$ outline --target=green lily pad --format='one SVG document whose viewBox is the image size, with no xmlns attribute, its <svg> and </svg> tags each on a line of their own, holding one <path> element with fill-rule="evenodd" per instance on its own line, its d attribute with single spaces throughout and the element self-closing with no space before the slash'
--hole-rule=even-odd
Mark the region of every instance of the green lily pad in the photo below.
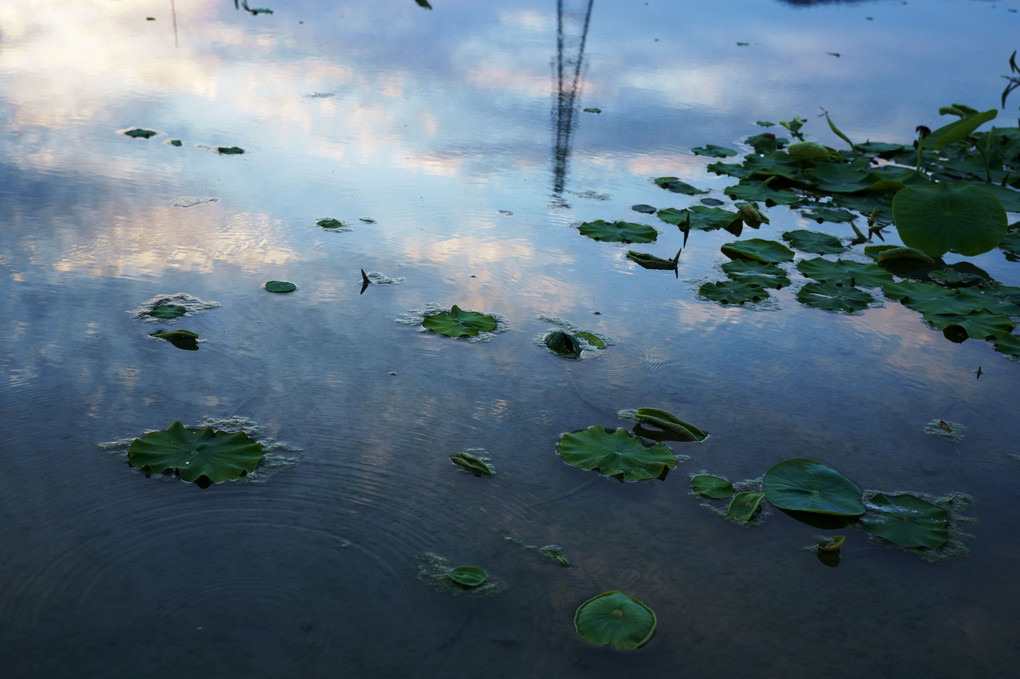
<svg viewBox="0 0 1020 679">
<path fill-rule="evenodd" d="M 183 315 L 188 311 L 184 306 L 178 305 L 162 304 L 155 307 L 150 311 L 148 313 L 149 316 L 162 319 L 173 319 Z"/>
<path fill-rule="evenodd" d="M 804 275 L 820 282 L 852 286 L 859 285 L 865 287 L 880 287 L 893 282 L 893 277 L 889 272 L 874 264 L 839 259 L 835 262 L 819 257 L 806 260 L 802 260 L 797 263 L 797 269 Z"/>
<path fill-rule="evenodd" d="M 808 163 L 833 161 L 837 159 L 836 154 L 825 146 L 816 142 L 806 141 L 791 144 L 787 149 L 788 154 L 799 162 Z"/>
<path fill-rule="evenodd" d="M 679 251 L 674 259 L 664 259 L 648 253 L 644 253 L 628 250 L 626 257 L 636 263 L 643 268 L 657 270 L 674 270 L 678 268 Z"/>
<path fill-rule="evenodd" d="M 1015 326 L 1008 316 L 982 310 L 969 313 L 965 315 L 933 314 L 924 314 L 924 320 L 942 331 L 947 339 L 959 343 L 969 338 L 994 340 L 999 337 L 1010 335 Z"/>
<path fill-rule="evenodd" d="M 708 193 L 708 191 L 699 189 L 678 179 L 677 177 L 660 177 L 654 180 L 656 185 L 672 192 L 680 193 L 686 195 L 696 195 Z"/>
<path fill-rule="evenodd" d="M 755 283 L 736 280 L 706 282 L 697 290 L 700 296 L 724 305 L 733 304 L 743 304 L 749 302 L 759 302 L 768 298 L 769 294 L 762 286 Z"/>
<path fill-rule="evenodd" d="M 983 309 L 981 302 L 972 298 L 961 297 L 959 291 L 931 283 L 912 281 L 904 281 L 897 283 L 889 283 L 883 286 L 883 293 L 891 299 L 898 300 L 905 306 L 925 315 L 965 315 Z"/>
<path fill-rule="evenodd" d="M 550 332 L 543 341 L 548 348 L 558 355 L 575 359 L 580 357 L 583 350 L 583 346 L 576 336 L 560 330 Z"/>
<path fill-rule="evenodd" d="M 583 339 L 596 349 L 600 350 L 605 349 L 606 343 L 602 338 L 588 331 L 576 331 L 576 336 Z"/>
<path fill-rule="evenodd" d="M 460 452 L 455 455 L 450 456 L 450 460 L 456 465 L 466 469 L 477 477 L 494 475 L 494 470 L 485 462 L 477 457 L 466 452 Z"/>
<path fill-rule="evenodd" d="M 176 147 L 181 147 L 183 142 L 179 139 L 171 139 L 170 141 L 169 139 L 169 144 Z"/>
<path fill-rule="evenodd" d="M 734 489 L 732 483 L 722 477 L 704 474 L 695 476 L 691 478 L 691 487 L 694 492 L 700 495 L 714 499 L 725 499 L 731 497 Z"/>
<path fill-rule="evenodd" d="M 806 230 L 784 232 L 781 237 L 786 241 L 797 250 L 818 254 L 837 254 L 843 252 L 846 248 L 838 238 L 828 234 Z"/>
<path fill-rule="evenodd" d="M 929 186 L 909 186 L 898 192 L 893 201 L 894 223 L 905 245 L 916 248 L 934 257 L 951 251 L 970 256 L 981 254 L 996 247 L 1007 233 L 1008 222 L 1005 210 L 999 200 L 988 192 L 974 185 L 956 185 L 940 183 Z"/>
<path fill-rule="evenodd" d="M 583 108 L 583 112 L 590 113 L 599 114 L 603 111 L 600 108 L 594 107 Z"/>
<path fill-rule="evenodd" d="M 721 268 L 731 280 L 741 283 L 755 285 L 765 288 L 781 289 L 791 284 L 783 269 L 774 264 L 749 260 L 732 260 L 722 264 Z"/>
<path fill-rule="evenodd" d="M 753 148 L 756 154 L 768 154 L 776 151 L 784 147 L 788 141 L 787 139 L 778 137 L 774 133 L 765 132 L 757 135 L 753 135 L 745 139 L 745 142 Z"/>
<path fill-rule="evenodd" d="M 773 178 L 773 176 L 759 183 L 755 182 L 742 183 L 724 188 L 724 193 L 734 200 L 759 201 L 764 202 L 766 206 L 771 207 L 775 205 L 792 205 L 801 201 L 801 196 L 791 191 L 783 189 L 774 189 L 769 185 Z"/>
<path fill-rule="evenodd" d="M 801 214 L 808 219 L 812 219 L 819 223 L 827 222 L 838 223 L 852 222 L 859 216 L 847 210 L 837 208 L 815 207 L 806 210 L 802 210 Z"/>
<path fill-rule="evenodd" d="M 721 246 L 722 253 L 731 259 L 743 259 L 769 263 L 775 263 L 793 261 L 795 257 L 795 253 L 784 245 L 775 241 L 754 238 L 727 243 Z"/>
<path fill-rule="evenodd" d="M 668 223 L 696 230 L 703 230 L 726 229 L 742 222 L 742 217 L 738 212 L 702 205 L 695 205 L 680 211 L 672 207 L 658 211 L 658 217 Z"/>
<path fill-rule="evenodd" d="M 867 503 L 867 511 L 860 519 L 861 528 L 871 534 L 888 540 L 901 547 L 937 549 L 948 541 L 948 514 L 945 509 L 908 494 L 890 495 L 878 493 Z"/>
<path fill-rule="evenodd" d="M 230 147 L 217 147 L 217 152 L 222 155 L 238 155 L 246 153 L 242 148 L 234 146 Z"/>
<path fill-rule="evenodd" d="M 643 243 L 655 241 L 658 233 L 653 227 L 645 225 L 623 221 L 611 222 L 606 222 L 602 220 L 582 223 L 579 231 L 584 235 L 600 241 L 631 243 Z"/>
<path fill-rule="evenodd" d="M 762 486 L 765 498 L 773 505 L 781 509 L 842 516 L 857 516 L 864 513 L 865 508 L 861 500 L 862 492 L 859 487 L 833 469 L 813 460 L 802 458 L 794 458 L 776 464 L 765 473 Z"/>
<path fill-rule="evenodd" d="M 457 338 L 462 337 L 475 337 L 480 332 L 488 332 L 496 329 L 497 321 L 493 316 L 471 311 L 462 310 L 454 304 L 449 312 L 440 312 L 425 318 L 422 324 L 425 328 L 439 334 Z"/>
<path fill-rule="evenodd" d="M 636 649 L 647 643 L 653 635 L 657 625 L 657 619 L 654 611 L 642 602 L 619 591 L 609 591 L 592 598 L 580 605 L 576 611 L 573 622 L 575 631 L 580 638 L 593 645 L 608 646 L 623 650 Z"/>
<path fill-rule="evenodd" d="M 797 292 L 797 299 L 804 305 L 830 311 L 841 311 L 849 313 L 866 309 L 873 300 L 872 296 L 868 293 L 851 286 L 828 283 L 808 283 Z"/>
<path fill-rule="evenodd" d="M 703 146 L 695 147 L 691 149 L 694 154 L 699 155 L 718 158 L 734 156 L 737 155 L 737 151 L 729 148 L 712 144 L 707 144 Z"/>
<path fill-rule="evenodd" d="M 655 214 L 657 210 L 655 207 L 647 204 L 635 204 L 630 208 L 634 211 L 645 214 Z"/>
<path fill-rule="evenodd" d="M 150 336 L 166 340 L 176 347 L 183 350 L 198 350 L 198 346 L 197 342 L 199 335 L 191 331 L 179 329 L 173 330 L 165 330 L 152 333 Z"/>
<path fill-rule="evenodd" d="M 930 265 L 935 263 L 935 259 L 917 249 L 903 246 L 887 245 L 878 245 L 874 246 L 867 246 L 864 250 L 866 255 L 875 259 L 878 263 L 883 264 L 897 262 L 912 262 L 923 265 Z"/>
<path fill-rule="evenodd" d="M 675 454 L 664 444 L 659 442 L 649 447 L 638 437 L 623 428 L 608 433 L 600 424 L 581 431 L 563 434 L 558 442 L 557 451 L 568 464 L 584 469 L 597 471 L 602 474 L 623 481 L 650 479 L 663 480 L 677 462 Z"/>
<path fill-rule="evenodd" d="M 295 291 L 298 287 L 291 282 L 285 281 L 272 280 L 265 283 L 265 289 L 274 293 L 289 293 Z"/>
<path fill-rule="evenodd" d="M 662 430 L 670 432 L 679 436 L 679 440 L 694 441 L 703 441 L 708 434 L 694 425 L 679 418 L 670 412 L 657 408 L 641 407 L 636 410 L 635 415 L 636 419 L 642 424 L 652 425 Z"/>
<path fill-rule="evenodd" d="M 254 471 L 263 456 L 262 444 L 252 440 L 244 432 L 229 433 L 208 428 L 196 430 L 186 429 L 178 420 L 166 430 L 154 432 L 134 440 L 127 453 L 130 466 L 154 473 L 174 472 L 183 480 L 205 487 L 213 483 L 235 479 Z"/>
<path fill-rule="evenodd" d="M 759 510 L 761 502 L 764 497 L 763 493 L 744 491 L 734 495 L 727 509 L 727 515 L 733 518 L 745 521 L 751 521 Z"/>
<path fill-rule="evenodd" d="M 316 225 L 322 228 L 332 230 L 341 230 L 348 231 L 351 229 L 349 224 L 334 218 L 324 218 L 317 220 Z"/>
<path fill-rule="evenodd" d="M 125 135 L 134 138 L 140 138 L 147 139 L 157 134 L 157 132 L 150 130 L 139 128 L 134 128 L 124 132 Z"/>
<path fill-rule="evenodd" d="M 473 566 L 460 566 L 451 570 L 449 574 L 449 579 L 461 586 L 468 588 L 472 588 L 480 586 L 488 580 L 488 575 L 483 569 Z"/>
</svg>

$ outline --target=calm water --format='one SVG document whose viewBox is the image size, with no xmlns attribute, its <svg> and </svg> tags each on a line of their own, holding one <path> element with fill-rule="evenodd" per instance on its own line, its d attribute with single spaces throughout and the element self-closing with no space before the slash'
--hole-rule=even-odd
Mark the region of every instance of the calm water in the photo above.
<svg viewBox="0 0 1020 679">
<path fill-rule="evenodd" d="M 910 142 L 916 124 L 938 125 L 937 107 L 955 102 L 996 109 L 1020 25 L 1012 3 L 928 2 L 793 3 L 759 0 L 719 3 L 435 0 L 429 12 L 410 0 L 259 2 L 274 13 L 253 15 L 229 2 L 5 1 L 0 8 L 0 410 L 4 429 L 0 444 L 0 668 L 4 677 L 586 677 L 757 674 L 764 676 L 1004 676 L 1017 662 L 1020 541 L 1015 527 L 1018 366 L 981 341 L 952 345 L 895 302 L 849 317 L 801 307 L 787 288 L 768 309 L 730 309 L 697 298 L 698 285 L 717 278 L 725 233 L 693 233 L 674 273 L 641 269 L 624 258 L 628 247 L 591 241 L 574 228 L 582 221 L 627 219 L 657 225 L 660 242 L 642 249 L 671 258 L 683 238 L 673 227 L 630 211 L 635 202 L 682 209 L 696 200 L 658 189 L 651 178 L 669 174 L 720 193 L 732 180 L 709 173 L 692 146 L 734 143 L 760 130 L 754 121 L 807 117 L 807 137 L 840 146 L 819 114 L 825 109 L 852 139 Z M 751 528 L 722 521 L 690 494 L 686 475 L 701 470 L 745 480 L 792 456 L 819 458 L 866 488 L 973 496 L 963 554 L 933 564 L 850 531 L 839 568 L 826 568 L 805 548 L 820 531 L 776 511 Z M 277 473 L 208 488 L 143 476 L 103 444 L 182 422 L 245 417 L 276 443 Z M 567 465 L 554 452 L 559 434 L 597 424 L 627 427 L 616 412 L 640 406 L 662 406 L 712 432 L 703 444 L 672 444 L 689 458 L 663 482 L 617 483 Z M 657 636 L 639 652 L 615 652 L 585 645 L 571 629 L 576 606 L 614 588 L 641 598 L 659 615 Z M 429 303 L 499 313 L 509 328 L 484 344 L 439 337 L 398 321 Z M 440 591 L 418 575 L 422 552 L 488 569 L 504 589 L 485 598 Z M 556 318 L 614 339 L 607 349 L 574 362 L 557 358 L 536 343 Z M 140 320 L 128 313 L 156 296 L 182 292 L 220 305 L 167 324 Z M 449 463 L 450 454 L 484 448 L 498 474 L 478 480 Z M 763 238 L 800 226 L 851 234 L 775 207 Z M 206 341 L 188 353 L 147 335 L 166 326 L 193 330 Z M 968 435 L 957 443 L 922 432 L 932 418 L 964 423 Z M 1004 283 L 1020 284 L 1015 269 L 996 249 L 978 262 Z M 564 548 L 569 570 L 504 538 Z M 361 290 L 360 268 L 402 281 Z M 260 287 L 270 279 L 294 281 L 298 292 L 274 296 Z M 315 224 L 327 216 L 349 223 L 350 231 L 329 232 Z M 159 132 L 148 140 L 121 135 L 134 126 Z M 219 147 L 242 146 L 244 155 L 218 155 Z"/>
</svg>

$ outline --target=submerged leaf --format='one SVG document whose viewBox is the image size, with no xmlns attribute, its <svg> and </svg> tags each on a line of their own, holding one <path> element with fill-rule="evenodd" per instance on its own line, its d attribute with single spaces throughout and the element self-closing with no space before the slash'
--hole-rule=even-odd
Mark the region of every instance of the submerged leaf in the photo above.
<svg viewBox="0 0 1020 679">
<path fill-rule="evenodd" d="M 138 128 L 134 128 L 124 132 L 125 135 L 134 138 L 140 138 L 147 139 L 157 134 L 157 132 L 150 130 Z"/>
</svg>

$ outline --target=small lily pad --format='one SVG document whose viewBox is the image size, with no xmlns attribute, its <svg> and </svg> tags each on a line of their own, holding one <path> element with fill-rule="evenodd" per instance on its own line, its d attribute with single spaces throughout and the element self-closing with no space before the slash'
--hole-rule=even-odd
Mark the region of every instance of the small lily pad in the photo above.
<svg viewBox="0 0 1020 679">
<path fill-rule="evenodd" d="M 641 213 L 646 214 L 655 214 L 657 211 L 655 207 L 647 204 L 636 204 L 631 207 L 631 210 Z"/>
<path fill-rule="evenodd" d="M 733 494 L 734 488 L 731 482 L 724 478 L 716 476 L 704 474 L 695 476 L 691 480 L 691 486 L 693 491 L 700 495 L 714 499 L 723 499 L 730 498 Z"/>
<path fill-rule="evenodd" d="M 586 331 L 577 331 L 576 336 L 585 340 L 593 347 L 600 350 L 605 348 L 606 345 L 604 340 L 593 333 Z"/>
<path fill-rule="evenodd" d="M 199 335 L 191 331 L 179 329 L 173 330 L 165 330 L 152 333 L 150 336 L 165 340 L 169 342 L 174 346 L 183 350 L 198 350 L 198 346 L 197 342 Z"/>
<path fill-rule="evenodd" d="M 774 264 L 748 260 L 732 260 L 722 264 L 721 268 L 731 280 L 739 283 L 755 285 L 765 288 L 781 289 L 789 285 L 791 281 L 783 270 Z"/>
<path fill-rule="evenodd" d="M 436 313 L 425 318 L 422 323 L 423 327 L 435 333 L 457 338 L 462 337 L 475 337 L 481 332 L 487 332 L 497 329 L 497 320 L 492 316 L 473 311 L 467 311 L 460 309 L 457 305 L 453 305 L 450 311 Z"/>
<path fill-rule="evenodd" d="M 156 318 L 165 319 L 172 319 L 183 315 L 188 311 L 185 307 L 180 305 L 160 304 L 147 313 L 148 315 Z"/>
<path fill-rule="evenodd" d="M 205 487 L 213 483 L 234 479 L 254 471 L 264 455 L 262 445 L 241 432 L 230 433 L 206 428 L 197 430 L 187 429 L 178 421 L 165 430 L 154 432 L 134 440 L 127 453 L 130 466 L 154 473 L 174 472 L 183 480 Z"/>
<path fill-rule="evenodd" d="M 731 259 L 744 259 L 770 263 L 777 263 L 789 261 L 793 261 L 795 257 L 794 251 L 775 241 L 754 238 L 727 243 L 721 246 L 722 253 Z"/>
<path fill-rule="evenodd" d="M 125 131 L 123 134 L 130 137 L 147 139 L 157 134 L 157 132 L 151 130 L 139 128 L 135 128 Z"/>
<path fill-rule="evenodd" d="M 461 586 L 468 588 L 472 588 L 480 586 L 488 580 L 488 575 L 483 569 L 473 566 L 460 566 L 451 570 L 449 574 L 449 579 Z"/>
<path fill-rule="evenodd" d="M 351 226 L 347 223 L 333 218 L 325 218 L 317 220 L 316 225 L 322 228 L 330 230 L 342 230 L 349 231 Z"/>
<path fill-rule="evenodd" d="M 245 153 L 244 149 L 234 146 L 229 147 L 217 147 L 217 152 L 222 155 L 237 155 Z"/>
<path fill-rule="evenodd" d="M 641 407 L 636 410 L 635 417 L 642 424 L 651 425 L 679 436 L 680 440 L 691 441 L 703 441 L 708 434 L 694 425 L 679 418 L 670 412 L 657 408 Z"/>
<path fill-rule="evenodd" d="M 466 452 L 460 452 L 455 455 L 450 456 L 450 460 L 456 465 L 461 467 L 472 473 L 477 477 L 486 476 L 491 476 L 495 474 L 494 470 L 484 461 L 477 457 Z"/>
<path fill-rule="evenodd" d="M 275 293 L 289 293 L 295 291 L 298 287 L 291 282 L 285 281 L 272 280 L 265 283 L 265 290 Z"/>
<path fill-rule="evenodd" d="M 759 510 L 761 502 L 764 497 L 763 493 L 748 491 L 744 491 L 734 495 L 727 509 L 727 515 L 733 518 L 745 521 L 751 521 Z"/>
<path fill-rule="evenodd" d="M 557 451 L 567 463 L 583 469 L 592 470 L 621 481 L 627 480 L 664 479 L 670 470 L 676 466 L 676 456 L 669 447 L 660 442 L 647 447 L 642 440 L 625 429 L 617 429 L 608 433 L 600 424 L 581 431 L 563 434 L 557 445 Z"/>
<path fill-rule="evenodd" d="M 699 189 L 678 179 L 678 177 L 660 177 L 654 180 L 657 185 L 672 192 L 680 193 L 686 195 L 696 195 L 708 193 L 708 191 Z"/>
<path fill-rule="evenodd" d="M 718 158 L 734 156 L 737 155 L 737 151 L 729 148 L 713 144 L 707 144 L 703 146 L 695 147 L 691 149 L 694 154 L 699 155 Z"/>
<path fill-rule="evenodd" d="M 873 287 L 880 287 L 893 282 L 893 277 L 888 271 L 874 264 L 841 259 L 834 262 L 817 256 L 817 258 L 802 260 L 797 263 L 797 268 L 802 274 L 820 282 L 838 285 Z"/>
<path fill-rule="evenodd" d="M 590 113 L 599 114 L 603 111 L 599 108 L 595 107 L 588 107 L 583 109 L 583 112 Z"/>
<path fill-rule="evenodd" d="M 579 230 L 584 235 L 600 241 L 631 243 L 643 243 L 655 241 L 658 233 L 652 226 L 622 221 L 608 222 L 601 220 L 582 223 Z"/>
<path fill-rule="evenodd" d="M 845 535 L 837 535 L 819 542 L 816 546 L 817 550 L 825 552 L 838 551 L 842 547 L 845 542 Z"/>
<path fill-rule="evenodd" d="M 561 330 L 557 330 L 549 333 L 544 340 L 545 345 L 556 354 L 562 356 L 575 359 L 580 357 L 584 348 L 576 336 Z"/>
<path fill-rule="evenodd" d="M 830 311 L 841 311 L 849 313 L 866 309 L 873 300 L 872 296 L 868 293 L 851 286 L 828 283 L 808 283 L 797 292 L 797 299 L 804 305 Z"/>
<path fill-rule="evenodd" d="M 867 512 L 860 519 L 861 528 L 871 534 L 888 540 L 901 547 L 937 549 L 948 541 L 948 512 L 943 508 L 908 494 L 892 495 L 877 493 L 867 504 Z"/>
<path fill-rule="evenodd" d="M 807 230 L 800 230 L 796 231 L 789 231 L 782 234 L 782 238 L 798 250 L 818 254 L 837 254 L 842 252 L 846 249 L 839 239 L 828 234 Z"/>
<path fill-rule="evenodd" d="M 664 259 L 648 253 L 644 253 L 628 250 L 626 257 L 640 266 L 647 269 L 660 270 L 673 270 L 677 269 L 680 251 L 673 259 Z"/>
<path fill-rule="evenodd" d="M 581 604 L 576 611 L 573 622 L 575 631 L 580 638 L 593 645 L 608 646 L 624 650 L 640 648 L 651 639 L 657 626 L 657 619 L 654 611 L 642 602 L 619 591 L 609 591 L 601 594 Z"/>
<path fill-rule="evenodd" d="M 794 458 L 776 464 L 765 473 L 762 486 L 765 498 L 773 505 L 781 509 L 844 516 L 859 516 L 866 510 L 861 500 L 862 492 L 859 487 L 833 469 L 813 460 L 802 458 Z"/>
<path fill-rule="evenodd" d="M 747 302 L 759 302 L 768 298 L 769 294 L 762 286 L 752 282 L 732 280 L 704 283 L 697 291 L 700 296 L 724 305 L 733 304 L 743 304 Z"/>
</svg>

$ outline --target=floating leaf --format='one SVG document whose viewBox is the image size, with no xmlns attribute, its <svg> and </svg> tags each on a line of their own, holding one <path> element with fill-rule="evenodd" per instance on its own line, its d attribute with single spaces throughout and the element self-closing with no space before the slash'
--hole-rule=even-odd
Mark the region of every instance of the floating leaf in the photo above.
<svg viewBox="0 0 1020 679">
<path fill-rule="evenodd" d="M 891 299 L 898 300 L 905 306 L 923 314 L 965 315 L 979 310 L 983 307 L 981 302 L 972 298 L 963 298 L 957 290 L 950 289 L 931 283 L 912 281 L 906 281 L 897 283 L 889 283 L 883 286 L 883 293 Z"/>
<path fill-rule="evenodd" d="M 971 312 L 965 315 L 933 314 L 924 314 L 924 320 L 942 331 L 947 339 L 959 343 L 969 338 L 994 340 L 999 337 L 1010 335 L 1015 326 L 1008 316 L 1000 314 L 994 314 L 984 310 Z"/>
<path fill-rule="evenodd" d="M 585 340 L 593 347 L 600 350 L 605 348 L 606 345 L 603 339 L 593 333 L 586 331 L 578 331 L 576 336 Z"/>
<path fill-rule="evenodd" d="M 198 350 L 197 340 L 200 336 L 196 333 L 181 329 L 167 330 L 152 333 L 150 336 L 166 340 L 179 349 L 188 350 Z"/>
<path fill-rule="evenodd" d="M 244 154 L 245 152 L 242 148 L 234 146 L 230 147 L 217 147 L 217 152 L 222 155 L 235 155 Z"/>
<path fill-rule="evenodd" d="M 350 225 L 334 218 L 325 218 L 317 220 L 316 225 L 322 228 L 332 230 L 350 230 Z"/>
<path fill-rule="evenodd" d="M 287 293 L 295 291 L 297 289 L 296 285 L 287 281 L 272 280 L 265 283 L 265 289 L 271 292 L 278 293 Z"/>
<path fill-rule="evenodd" d="M 706 282 L 698 289 L 698 294 L 707 299 L 723 304 L 743 304 L 747 302 L 759 302 L 769 297 L 768 292 L 760 285 L 754 283 L 735 280 Z"/>
<path fill-rule="evenodd" d="M 832 161 L 837 159 L 836 154 L 825 146 L 816 142 L 806 141 L 802 141 L 790 145 L 787 149 L 788 154 L 799 162 L 805 163 L 824 162 Z"/>
<path fill-rule="evenodd" d="M 806 260 L 802 260 L 797 263 L 797 269 L 804 275 L 821 282 L 850 286 L 859 285 L 865 287 L 879 287 L 893 282 L 893 277 L 889 272 L 874 264 L 839 259 L 835 262 L 819 257 Z"/>
<path fill-rule="evenodd" d="M 461 586 L 468 588 L 472 588 L 477 587 L 488 580 L 488 575 L 483 569 L 473 566 L 460 566 L 451 570 L 449 574 L 449 579 Z"/>
<path fill-rule="evenodd" d="M 807 210 L 802 210 L 801 213 L 804 217 L 815 220 L 819 223 L 828 222 L 838 223 L 853 222 L 858 216 L 847 210 L 823 207 L 815 207 Z"/>
<path fill-rule="evenodd" d="M 488 332 L 496 329 L 497 325 L 496 319 L 492 316 L 472 311 L 464 311 L 454 304 L 450 311 L 436 313 L 425 318 L 422 323 L 425 328 L 439 334 L 457 338 L 462 337 L 475 337 L 480 332 Z"/>
<path fill-rule="evenodd" d="M 629 481 L 648 479 L 663 479 L 676 464 L 676 457 L 669 447 L 660 442 L 649 447 L 638 437 L 623 429 L 608 432 L 599 424 L 578 432 L 563 434 L 556 447 L 565 462 L 583 469 L 594 470 L 606 476 Z"/>
<path fill-rule="evenodd" d="M 672 259 L 664 259 L 648 253 L 644 253 L 628 250 L 626 257 L 645 269 L 664 270 L 673 270 L 677 269 L 680 252 L 678 251 L 676 257 Z"/>
<path fill-rule="evenodd" d="M 743 183 L 725 188 L 724 193 L 734 200 L 761 201 L 770 207 L 776 205 L 792 205 L 797 203 L 802 199 L 799 195 L 791 191 L 771 188 L 769 185 L 773 178 L 773 176 L 759 183 Z"/>
<path fill-rule="evenodd" d="M 151 316 L 162 319 L 172 319 L 183 315 L 188 311 L 185 307 L 180 305 L 160 304 L 147 313 Z"/>
<path fill-rule="evenodd" d="M 485 462 L 477 457 L 465 452 L 460 452 L 455 455 L 450 456 L 450 460 L 456 465 L 468 470 L 477 477 L 495 475 L 493 469 Z"/>
<path fill-rule="evenodd" d="M 732 259 L 745 259 L 768 263 L 775 263 L 791 261 L 795 258 L 795 253 L 784 245 L 775 241 L 754 238 L 740 241 L 734 241 L 721 246 L 722 253 Z"/>
<path fill-rule="evenodd" d="M 750 521 L 759 510 L 761 502 L 764 497 L 764 493 L 745 491 L 736 494 L 732 499 L 727 508 L 727 515 L 733 518 L 745 521 Z"/>
<path fill-rule="evenodd" d="M 702 441 L 707 437 L 707 433 L 690 423 L 682 420 L 668 411 L 656 408 L 641 407 L 637 409 L 635 416 L 640 423 L 651 425 L 680 436 L 681 440 Z"/>
<path fill-rule="evenodd" d="M 584 107 L 583 112 L 590 113 L 599 114 L 603 111 L 599 108 L 593 107 L 588 107 L 590 108 L 585 108 Z"/>
<path fill-rule="evenodd" d="M 838 238 L 825 233 L 805 230 L 783 232 L 782 238 L 798 250 L 818 254 L 837 254 L 843 252 L 846 248 Z"/>
<path fill-rule="evenodd" d="M 556 354 L 569 358 L 579 358 L 584 348 L 578 338 L 571 334 L 560 330 L 556 330 L 548 334 L 544 340 L 545 345 Z"/>
<path fill-rule="evenodd" d="M 657 210 L 653 206 L 646 204 L 635 204 L 630 208 L 634 211 L 645 214 L 655 214 Z"/>
<path fill-rule="evenodd" d="M 654 180 L 657 185 L 669 191 L 689 195 L 696 195 L 708 193 L 708 191 L 698 189 L 695 187 L 680 180 L 676 177 L 660 177 Z"/>
<path fill-rule="evenodd" d="M 205 487 L 213 483 L 234 479 L 254 471 L 263 455 L 262 444 L 252 440 L 244 432 L 229 433 L 208 428 L 197 430 L 186 429 L 178 420 L 166 430 L 151 433 L 134 440 L 127 453 L 130 466 L 154 473 L 173 472 L 179 474 L 181 479 Z"/>
<path fill-rule="evenodd" d="M 865 254 L 875 259 L 878 263 L 883 264 L 897 262 L 912 262 L 925 265 L 935 264 L 935 259 L 916 249 L 909 247 L 890 245 L 865 246 Z"/>
<path fill-rule="evenodd" d="M 729 148 L 720 146 L 713 144 L 708 144 L 706 145 L 692 148 L 692 152 L 697 155 L 720 158 L 733 156 L 737 155 L 737 151 Z"/>
<path fill-rule="evenodd" d="M 139 128 L 134 128 L 124 132 L 125 135 L 134 138 L 140 138 L 147 139 L 157 134 L 157 132 L 150 130 Z"/>
<path fill-rule="evenodd" d="M 798 291 L 797 298 L 804 305 L 831 311 L 851 312 L 865 310 L 874 298 L 868 293 L 851 286 L 828 283 L 809 283 Z"/>
<path fill-rule="evenodd" d="M 813 460 L 802 458 L 794 458 L 776 464 L 765 473 L 762 486 L 765 498 L 772 504 L 781 509 L 844 516 L 857 516 L 864 513 L 865 509 L 861 500 L 862 492 L 860 488 L 833 469 Z"/>
<path fill-rule="evenodd" d="M 606 222 L 602 220 L 582 223 L 579 231 L 584 235 L 600 241 L 631 243 L 643 243 L 655 241 L 659 232 L 650 226 L 622 221 L 612 222 Z"/>
<path fill-rule="evenodd" d="M 748 260 L 732 260 L 722 264 L 721 268 L 731 280 L 742 283 L 755 285 L 765 288 L 771 288 L 780 289 L 789 285 L 790 281 L 783 270 L 774 264 Z"/>
<path fill-rule="evenodd" d="M 710 475 L 696 475 L 691 480 L 691 486 L 693 491 L 698 494 L 714 499 L 725 499 L 731 497 L 734 489 L 732 483 L 721 477 Z"/>
<path fill-rule="evenodd" d="M 867 504 L 867 512 L 860 519 L 861 528 L 869 533 L 886 539 L 901 547 L 937 549 L 948 541 L 948 512 L 943 508 L 908 494 L 892 495 L 877 493 Z"/>
<path fill-rule="evenodd" d="M 678 210 L 674 208 L 667 208 L 658 212 L 658 217 L 664 221 L 679 226 L 687 224 L 687 228 L 698 230 L 712 230 L 721 228 L 726 229 L 742 222 L 742 217 L 738 212 L 702 205 L 695 205 L 683 210 Z"/>
<path fill-rule="evenodd" d="M 179 139 L 171 139 L 170 141 L 169 139 L 169 144 L 176 147 L 181 147 L 183 142 Z"/>
<path fill-rule="evenodd" d="M 955 185 L 940 183 L 929 186 L 909 186 L 898 192 L 893 201 L 894 223 L 904 244 L 918 249 L 934 257 L 951 251 L 970 256 L 986 252 L 997 246 L 1007 232 L 1008 222 L 1005 210 L 999 200 L 985 190 L 973 185 Z"/>
<path fill-rule="evenodd" d="M 657 625 L 657 620 L 654 612 L 642 602 L 619 591 L 609 591 L 601 594 L 581 604 L 576 611 L 573 622 L 575 631 L 580 638 L 593 645 L 608 646 L 623 650 L 639 648 L 648 642 L 653 635 Z"/>
<path fill-rule="evenodd" d="M 845 542 L 845 535 L 837 535 L 819 543 L 816 547 L 817 550 L 824 551 L 826 552 L 839 550 Z"/>
</svg>

